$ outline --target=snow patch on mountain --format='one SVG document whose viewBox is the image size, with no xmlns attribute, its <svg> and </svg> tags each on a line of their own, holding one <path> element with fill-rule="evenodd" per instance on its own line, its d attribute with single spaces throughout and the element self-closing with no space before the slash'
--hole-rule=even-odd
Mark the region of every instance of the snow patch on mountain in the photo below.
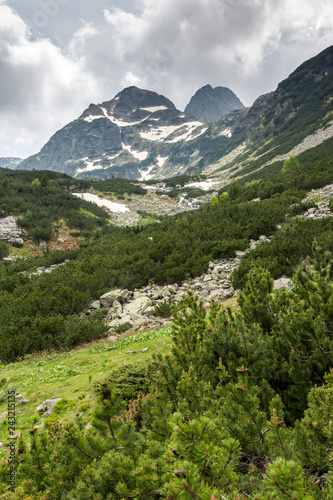
<svg viewBox="0 0 333 500">
<path fill-rule="evenodd" d="M 139 171 L 141 175 L 139 181 L 147 181 L 149 180 L 154 176 L 150 174 L 155 168 L 155 166 L 150 166 L 146 171 L 140 170 Z"/>
<path fill-rule="evenodd" d="M 219 135 L 220 136 L 225 136 L 229 138 L 233 137 L 232 136 L 232 132 L 229 128 L 225 128 L 227 129 L 222 130 Z"/>
<path fill-rule="evenodd" d="M 73 193 L 73 195 L 82 199 L 86 201 L 94 203 L 99 206 L 103 208 L 105 208 L 113 212 L 124 213 L 129 211 L 128 207 L 126 205 L 112 202 L 109 200 L 101 198 L 96 195 L 89 193 Z"/>
<path fill-rule="evenodd" d="M 184 140 L 191 140 L 194 134 L 193 133 L 198 127 L 202 127 L 202 122 L 190 122 L 185 124 L 177 125 L 160 126 L 156 128 L 151 126 L 151 129 L 148 131 L 141 131 L 140 134 L 141 138 L 151 141 L 161 141 L 165 140 L 165 142 L 172 143 L 178 142 Z M 178 131 L 182 131 L 181 135 L 171 138 L 169 137 L 173 134 Z M 197 136 L 202 134 L 205 129 L 204 130 L 200 130 Z"/>
<path fill-rule="evenodd" d="M 192 187 L 201 189 L 205 191 L 208 191 L 214 188 L 214 186 L 218 183 L 211 180 L 206 180 L 208 181 L 196 182 L 190 183 L 185 185 L 186 189 L 188 187 Z"/>
<path fill-rule="evenodd" d="M 157 162 L 159 167 L 162 168 L 167 160 L 168 160 L 168 156 L 164 157 L 160 156 L 157 156 Z"/>
<path fill-rule="evenodd" d="M 90 123 L 93 121 L 97 119 L 105 118 L 105 116 L 103 115 L 90 115 L 86 117 L 85 116 L 84 121 L 86 121 Z"/>
<path fill-rule="evenodd" d="M 108 119 L 119 127 L 127 127 L 136 125 L 140 124 L 148 119 L 148 116 L 141 120 L 136 122 L 127 122 L 123 120 L 117 119 L 112 115 L 109 115 L 106 109 L 105 108 L 101 108 L 104 114 L 104 117 Z"/>
<path fill-rule="evenodd" d="M 154 107 L 150 107 L 138 108 L 146 111 L 150 111 L 148 112 L 154 113 L 158 111 L 170 109 L 168 107 L 164 106 L 152 106 Z"/>
<path fill-rule="evenodd" d="M 133 149 L 129 145 L 125 145 L 123 142 L 122 145 L 123 149 L 128 151 L 131 155 L 140 161 L 142 161 L 146 160 L 149 154 L 147 151 L 140 152 Z"/>
<path fill-rule="evenodd" d="M 181 141 L 187 141 L 191 140 L 195 137 L 201 135 L 206 129 L 207 131 L 207 127 L 202 130 L 200 130 L 197 134 L 193 134 L 194 131 L 198 129 L 198 127 L 202 127 L 202 123 L 200 122 L 193 122 L 191 123 L 187 123 L 184 127 L 188 129 L 184 131 L 182 135 L 177 136 L 177 137 L 167 141 L 165 142 L 173 143 Z"/>
</svg>

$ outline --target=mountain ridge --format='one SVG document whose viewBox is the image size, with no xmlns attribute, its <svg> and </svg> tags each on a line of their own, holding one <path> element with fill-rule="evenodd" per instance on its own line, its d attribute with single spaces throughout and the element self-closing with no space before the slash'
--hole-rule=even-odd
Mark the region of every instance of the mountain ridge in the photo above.
<svg viewBox="0 0 333 500">
<path fill-rule="evenodd" d="M 177 110 L 171 101 L 155 92 L 130 87 L 122 91 L 113 99 L 98 105 L 91 105 L 75 120 L 56 133 L 39 153 L 21 163 L 19 169 L 47 169 L 60 171 L 79 178 L 99 178 L 122 177 L 133 180 L 161 179 L 184 174 L 203 172 L 207 169 L 217 178 L 224 178 L 224 171 L 237 168 L 237 175 L 253 175 L 274 162 L 274 158 L 289 154 L 293 149 L 304 142 L 306 138 L 323 130 L 332 123 L 333 105 L 333 48 L 329 47 L 318 55 L 302 64 L 287 78 L 280 83 L 275 91 L 259 96 L 252 106 L 231 111 L 216 123 L 210 124 Z M 228 155 L 233 152 L 233 161 L 229 161 Z M 323 135 L 323 142 L 331 138 Z"/>
<path fill-rule="evenodd" d="M 20 166 L 29 170 L 33 168 L 56 170 L 78 177 L 94 175 L 105 179 L 112 176 L 143 180 L 151 174 L 158 174 L 162 169 L 173 143 L 200 135 L 207 128 L 206 124 L 177 110 L 170 100 L 154 92 L 129 86 L 110 100 L 97 105 L 91 104 L 78 118 L 54 134 L 38 155 L 33 155 Z M 165 166 L 163 173 L 168 170 Z"/>
</svg>

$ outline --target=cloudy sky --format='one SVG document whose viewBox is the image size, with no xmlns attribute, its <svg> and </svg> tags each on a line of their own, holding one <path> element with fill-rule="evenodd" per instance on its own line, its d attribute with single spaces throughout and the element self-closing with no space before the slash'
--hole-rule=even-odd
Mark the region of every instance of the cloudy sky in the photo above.
<svg viewBox="0 0 333 500">
<path fill-rule="evenodd" d="M 0 156 L 17 156 L 24 158 L 39 151 L 52 134 L 70 121 L 78 117 L 91 102 L 97 103 L 109 100 L 124 87 L 134 85 L 156 91 L 171 99 L 179 109 L 183 109 L 196 91 L 205 84 L 226 86 L 232 89 L 247 107 L 260 95 L 271 91 L 301 63 L 333 44 L 333 0 L 200 0 L 0 0 Z"/>
</svg>

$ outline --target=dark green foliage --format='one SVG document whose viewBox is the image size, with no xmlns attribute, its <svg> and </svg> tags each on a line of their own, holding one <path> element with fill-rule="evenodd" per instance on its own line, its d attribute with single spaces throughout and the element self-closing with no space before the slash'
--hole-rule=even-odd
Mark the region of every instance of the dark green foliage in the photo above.
<svg viewBox="0 0 333 500">
<path fill-rule="evenodd" d="M 5 169 L 0 169 L 0 194 L 1 204 L 0 208 L 3 216 L 11 214 L 19 216 L 17 221 L 19 226 L 26 230 L 29 236 L 37 243 L 43 240 L 48 240 L 52 237 L 54 224 L 61 219 L 66 219 L 70 227 L 85 230 L 90 230 L 104 225 L 108 216 L 103 209 L 72 196 L 68 191 L 72 181 L 70 177 L 52 172 L 37 172 L 9 171 Z M 80 208 L 84 208 L 95 214 L 97 218 L 93 220 L 80 214 Z"/>
<path fill-rule="evenodd" d="M 294 287 L 289 291 L 272 292 L 272 281 L 268 272 L 261 269 L 251 270 L 248 284 L 240 296 L 238 312 L 224 311 L 214 304 L 209 314 L 192 294 L 175 310 L 174 343 L 171 355 L 157 355 L 149 368 L 149 379 L 132 366 L 112 374 L 109 381 L 97 385 L 98 400 L 90 429 L 85 431 L 81 418 L 74 424 L 63 426 L 57 420 L 43 432 L 31 431 L 30 446 L 22 438 L 19 443 L 18 489 L 15 495 L 3 498 L 41 500 L 66 498 L 73 499 L 115 499 L 218 500 L 222 498 L 263 500 L 291 498 L 308 500 L 332 498 L 332 379 L 332 303 L 333 263 L 332 256 L 315 247 L 315 258 L 302 263 L 294 278 Z"/>
<path fill-rule="evenodd" d="M 170 317 L 172 313 L 173 303 L 169 300 L 165 299 L 154 307 L 154 315 L 158 317 L 166 318 Z"/>
<path fill-rule="evenodd" d="M 286 214 L 292 216 L 302 212 L 305 207 L 300 204 L 306 189 L 317 187 L 330 180 L 332 174 L 331 163 L 322 162 L 309 167 L 308 172 L 295 177 L 291 174 L 279 175 L 270 180 L 251 183 L 239 190 L 236 200 L 226 198 L 212 205 L 203 206 L 197 211 L 163 219 L 161 223 L 139 228 L 119 228 L 109 225 L 104 227 L 99 208 L 69 195 L 60 185 L 66 186 L 70 178 L 49 172 L 49 186 L 32 188 L 31 183 L 37 176 L 38 172 L 23 172 L 18 174 L 26 181 L 18 181 L 14 173 L 5 171 L 11 185 L 17 183 L 16 189 L 19 194 L 21 187 L 28 192 L 40 190 L 40 200 L 44 200 L 39 213 L 34 206 L 27 205 L 25 214 L 20 220 L 21 225 L 31 231 L 37 241 L 50 236 L 52 228 L 48 214 L 52 209 L 52 217 L 64 213 L 71 223 L 90 235 L 99 234 L 89 242 L 82 242 L 80 249 L 66 254 L 47 254 L 43 257 L 1 267 L 0 280 L 0 320 L 2 325 L 0 341 L 0 358 L 9 361 L 32 351 L 60 346 L 67 336 L 59 333 L 60 323 L 51 318 L 58 316 L 67 317 L 78 313 L 92 301 L 111 288 L 119 287 L 132 289 L 146 285 L 151 279 L 160 284 L 177 282 L 199 275 L 206 270 L 211 259 L 233 257 L 236 250 L 246 250 L 250 239 L 258 239 L 260 235 L 270 236 L 276 232 L 276 226 L 284 221 Z M 311 242 L 315 236 L 324 249 L 333 249 L 330 220 L 322 221 L 291 221 L 284 231 L 277 232 L 270 245 L 264 244 L 246 256 L 234 276 L 234 284 L 237 288 L 242 286 L 253 261 L 258 265 L 268 268 L 275 279 L 282 274 L 292 275 L 299 260 L 307 254 L 311 255 Z M 30 278 L 16 273 L 63 261 L 68 258 L 73 262 L 48 275 Z M 40 329 L 51 333 L 33 334 L 40 324 L 45 325 Z M 8 203 L 26 200 L 22 193 L 22 198 L 13 198 Z M 248 203 L 257 196 L 263 200 L 259 203 Z M 79 336 L 75 334 L 71 341 L 79 342 Z M 98 217 L 86 216 L 84 209 Z M 60 187 L 51 187 L 55 180 Z M 55 209 L 53 202 L 63 206 Z M 96 225 L 103 227 L 96 233 Z M 54 323 L 50 326 L 50 317 Z"/>
<path fill-rule="evenodd" d="M 136 399 L 139 393 L 147 393 L 149 388 L 148 386 L 146 374 L 146 369 L 142 367 L 138 368 L 133 365 L 129 364 L 113 372 L 112 371 L 109 377 L 109 381 L 113 388 L 119 392 L 121 396 L 124 400 L 128 401 Z"/>
<path fill-rule="evenodd" d="M 281 172 L 283 174 L 289 173 L 293 172 L 294 173 L 299 171 L 299 163 L 297 157 L 293 155 L 291 155 L 289 159 L 284 162 Z"/>
<path fill-rule="evenodd" d="M 232 200 L 236 200 L 240 194 L 242 190 L 242 188 L 238 182 L 234 182 L 229 185 L 228 190 L 229 199 Z"/>
<path fill-rule="evenodd" d="M 0 241 L 0 260 L 1 260 L 8 255 L 8 245 L 2 241 Z"/>
<path fill-rule="evenodd" d="M 307 255 L 312 255 L 313 251 L 313 239 L 316 238 L 319 244 L 324 248 L 333 252 L 332 223 L 331 219 L 313 220 L 304 220 L 300 219 L 291 223 L 282 230 L 277 232 L 270 243 L 264 243 L 254 250 L 249 252 L 242 261 L 238 269 L 234 271 L 232 278 L 234 288 L 243 288 L 248 273 L 253 263 L 258 266 L 264 267 L 269 270 L 274 279 L 276 279 L 283 275 L 291 276 L 295 271 L 299 261 Z"/>
</svg>

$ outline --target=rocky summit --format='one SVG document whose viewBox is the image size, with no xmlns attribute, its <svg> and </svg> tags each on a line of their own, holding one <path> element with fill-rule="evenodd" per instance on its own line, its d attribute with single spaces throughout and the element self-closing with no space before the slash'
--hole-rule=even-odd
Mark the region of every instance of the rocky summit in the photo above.
<svg viewBox="0 0 333 500">
<path fill-rule="evenodd" d="M 197 91 L 195 95 L 191 99 L 184 112 L 197 118 L 205 120 L 208 123 L 214 123 L 219 121 L 219 120 L 230 112 L 239 109 L 244 108 L 244 106 L 237 96 L 228 88 L 219 86 L 214 88 L 210 85 L 206 85 Z"/>
<path fill-rule="evenodd" d="M 174 169 L 170 167 L 168 161 L 174 146 L 181 141 L 188 141 L 201 135 L 208 128 L 203 121 L 188 116 L 176 109 L 173 103 L 162 95 L 135 87 L 128 87 L 118 94 L 111 100 L 98 105 L 92 104 L 75 120 L 56 133 L 37 155 L 31 157 L 20 166 L 25 169 L 45 169 L 58 171 L 82 178 L 98 177 L 104 179 L 114 176 L 123 178 L 147 180 L 152 177 L 164 177 L 174 175 Z"/>
</svg>

